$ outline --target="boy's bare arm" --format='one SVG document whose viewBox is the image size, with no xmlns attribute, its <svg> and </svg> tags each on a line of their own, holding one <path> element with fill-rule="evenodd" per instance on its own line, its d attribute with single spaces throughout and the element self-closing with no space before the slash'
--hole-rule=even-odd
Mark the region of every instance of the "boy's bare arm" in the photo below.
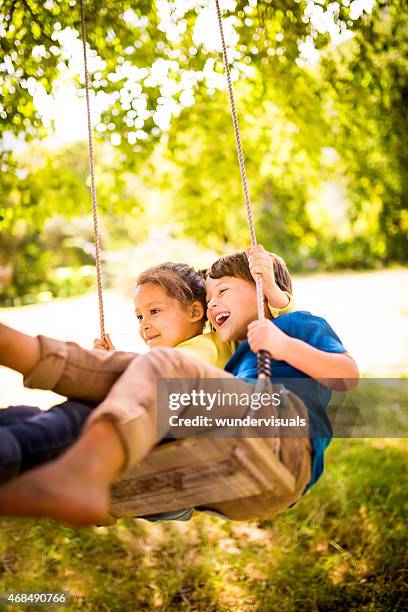
<svg viewBox="0 0 408 612">
<path fill-rule="evenodd" d="M 357 387 L 359 376 L 358 366 L 349 353 L 332 353 L 315 348 L 303 341 L 298 339 L 289 337 L 288 347 L 289 353 L 285 360 L 294 367 L 320 382 L 325 386 L 333 390 L 342 391 L 347 391 Z"/>
<path fill-rule="evenodd" d="M 262 278 L 264 295 L 271 306 L 277 309 L 282 309 L 288 306 L 290 302 L 290 299 L 287 293 L 280 288 L 276 283 L 273 265 L 273 260 L 270 254 L 266 251 L 262 245 L 258 245 L 250 248 L 246 251 L 247 254 L 249 267 L 252 275 L 255 281 L 257 274 L 261 274 Z"/>
<path fill-rule="evenodd" d="M 359 372 L 357 364 L 348 353 L 331 353 L 316 348 L 299 339 L 287 335 L 269 321 L 253 321 L 248 328 L 248 342 L 253 353 L 262 350 L 268 351 L 274 359 L 285 361 L 297 369 L 303 372 L 312 378 L 317 380 L 330 389 L 341 391 L 350 390 L 358 386 Z"/>
</svg>

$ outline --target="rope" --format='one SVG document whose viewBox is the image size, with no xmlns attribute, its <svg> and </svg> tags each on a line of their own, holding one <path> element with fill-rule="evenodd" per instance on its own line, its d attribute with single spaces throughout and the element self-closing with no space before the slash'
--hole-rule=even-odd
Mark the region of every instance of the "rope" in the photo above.
<svg viewBox="0 0 408 612">
<path fill-rule="evenodd" d="M 241 177 L 243 188 L 245 205 L 251 243 L 252 247 L 257 244 L 254 222 L 249 193 L 248 184 L 242 147 L 233 90 L 224 34 L 219 0 L 215 0 L 217 15 L 222 47 L 222 51 L 230 105 L 238 158 Z M 258 369 L 260 378 L 270 378 L 271 373 L 270 362 L 270 355 L 265 351 L 258 352 Z M 257 300 L 258 320 L 265 320 L 264 307 L 264 302 L 262 276 L 258 274 L 255 279 L 256 285 Z"/>
<path fill-rule="evenodd" d="M 84 69 L 86 98 L 87 110 L 88 136 L 89 163 L 90 167 L 92 208 L 95 252 L 95 256 L 97 284 L 100 330 L 101 338 L 105 339 L 105 325 L 104 318 L 103 295 L 100 249 L 100 243 L 96 189 L 93 138 L 93 133 L 91 121 L 89 86 L 89 79 L 86 48 L 87 40 L 84 0 L 80 0 L 82 39 L 83 47 Z"/>
</svg>

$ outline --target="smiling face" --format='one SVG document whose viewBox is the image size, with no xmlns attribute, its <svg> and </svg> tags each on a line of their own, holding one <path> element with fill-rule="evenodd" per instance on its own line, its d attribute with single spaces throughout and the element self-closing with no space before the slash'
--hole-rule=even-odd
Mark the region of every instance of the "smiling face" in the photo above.
<svg viewBox="0 0 408 612">
<path fill-rule="evenodd" d="M 206 282 L 207 290 L 207 316 L 211 324 L 218 333 L 224 342 L 235 341 L 243 341 L 247 335 L 247 330 L 249 323 L 257 319 L 257 309 L 256 288 L 255 284 L 240 278 L 225 276 L 217 279 L 208 278 Z"/>
<path fill-rule="evenodd" d="M 142 338 L 149 348 L 160 347 L 175 347 L 180 343 L 201 333 L 203 321 L 203 307 L 198 301 L 186 306 L 182 305 L 178 300 L 169 296 L 165 289 L 156 283 L 148 282 L 138 287 L 134 294 L 135 313 L 139 323 L 139 332 Z"/>
</svg>

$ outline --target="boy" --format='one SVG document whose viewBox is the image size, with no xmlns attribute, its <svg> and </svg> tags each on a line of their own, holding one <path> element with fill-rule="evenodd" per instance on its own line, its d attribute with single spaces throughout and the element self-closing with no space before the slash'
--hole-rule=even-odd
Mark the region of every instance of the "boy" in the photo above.
<svg viewBox="0 0 408 612">
<path fill-rule="evenodd" d="M 180 392 L 192 392 L 194 379 L 214 378 L 231 380 L 232 374 L 183 355 L 172 349 L 158 349 L 132 360 L 122 375 L 118 377 L 123 368 L 123 356 L 119 354 L 97 354 L 66 343 L 43 339 L 40 347 L 38 340 L 31 338 L 28 353 L 20 370 L 27 375 L 27 386 L 52 389 L 64 395 L 88 401 L 102 401 L 93 413 L 80 440 L 58 460 L 19 478 L 0 489 L 0 509 L 2 513 L 49 517 L 79 525 L 108 522 L 109 486 L 121 473 L 141 461 L 159 441 L 155 419 L 157 382 L 161 378 L 180 378 Z M 296 312 L 283 315 L 275 321 L 257 322 L 256 290 L 244 252 L 219 259 L 208 271 L 207 289 L 209 321 L 224 342 L 237 342 L 240 346 L 225 368 L 235 374 L 236 390 L 246 392 L 251 388 L 246 381 L 256 377 L 255 356 L 249 348 L 268 350 L 272 356 L 272 383 L 277 369 L 281 368 L 281 378 L 309 377 L 317 379 L 334 388 L 347 388 L 349 379 L 358 379 L 358 368 L 325 320 L 306 313 Z M 322 449 L 312 449 L 308 438 L 292 438 L 281 439 L 280 459 L 296 478 L 295 493 L 284 501 L 286 508 L 298 500 L 308 485 L 313 484 L 322 468 Z M 236 520 L 251 517 L 224 503 L 214 508 Z M 242 416 L 246 411 L 236 405 L 232 414 Z M 269 515 L 283 508 L 281 499 L 276 508 L 269 508 Z M 193 406 L 186 406 L 185 416 L 194 416 Z M 250 344 L 246 340 L 248 328 Z"/>
</svg>

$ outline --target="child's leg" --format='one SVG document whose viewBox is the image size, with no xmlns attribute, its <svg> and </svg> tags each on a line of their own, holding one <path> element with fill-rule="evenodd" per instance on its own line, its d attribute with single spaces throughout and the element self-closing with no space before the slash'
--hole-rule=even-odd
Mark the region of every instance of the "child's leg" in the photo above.
<svg viewBox="0 0 408 612">
<path fill-rule="evenodd" d="M 85 435 L 63 455 L 64 461 L 61 465 L 62 458 L 30 471 L 0 487 L 0 514 L 50 518 L 76 525 L 107 524 L 113 522 L 108 514 L 109 498 L 109 487 L 102 483 L 113 481 L 122 468 L 122 444 L 113 426 L 108 422 L 96 423 L 92 430 L 92 445 L 87 444 Z M 111 459 L 101 462 L 100 453 Z M 74 452 L 78 445 L 80 452 Z"/>
<path fill-rule="evenodd" d="M 69 400 L 44 412 L 37 407 L 25 406 L 11 406 L 0 410 L 0 484 L 26 471 L 57 457 L 78 439 L 84 424 L 94 407 Z M 152 522 L 163 520 L 189 520 L 193 514 L 191 508 L 177 512 L 166 513 L 142 517 Z"/>
<path fill-rule="evenodd" d="M 25 375 L 31 371 L 40 358 L 40 346 L 37 338 L 28 335 L 1 324 L 0 325 L 0 364 L 15 370 Z"/>
<path fill-rule="evenodd" d="M 80 525 L 105 522 L 108 518 L 109 496 L 109 486 L 125 468 L 141 460 L 159 440 L 155 421 L 157 379 L 162 378 L 187 378 L 195 380 L 200 377 L 221 377 L 232 378 L 230 374 L 184 356 L 175 349 L 157 349 L 133 360 L 104 403 L 97 410 L 97 417 L 73 446 L 59 459 L 43 467 L 28 473 L 0 488 L 0 513 L 54 518 Z"/>
<path fill-rule="evenodd" d="M 56 340 L 42 336 L 38 336 L 40 348 L 40 359 L 24 380 L 25 386 L 32 388 L 39 388 L 53 391 L 69 398 L 97 403 L 103 400 L 113 385 L 137 354 L 119 351 L 109 352 L 85 349 L 75 343 Z"/>
<path fill-rule="evenodd" d="M 21 461 L 21 448 L 18 442 L 12 434 L 8 432 L 7 427 L 26 418 L 36 415 L 41 412 L 39 408 L 28 406 L 11 406 L 0 410 L 0 483 L 4 482 L 17 475 L 20 469 Z"/>
<path fill-rule="evenodd" d="M 24 383 L 27 387 L 51 390 L 69 398 L 99 403 L 106 395 L 113 384 L 126 368 L 129 363 L 138 354 L 121 352 L 105 352 L 85 349 L 74 343 L 57 340 L 42 336 L 32 337 L 0 324 L 0 365 L 4 365 L 20 372 L 24 375 Z"/>
<path fill-rule="evenodd" d="M 5 426 L 12 425 L 20 421 L 34 416 L 43 412 L 37 407 L 20 405 L 22 406 L 10 406 L 6 408 L 0 408 L 0 428 Z"/>
<path fill-rule="evenodd" d="M 21 463 L 21 449 L 15 437 L 6 430 L 8 429 L 0 429 L 0 483 L 5 482 L 18 474 Z"/>
<path fill-rule="evenodd" d="M 26 412 L 20 409 L 24 407 L 16 407 L 0 410 L 0 483 L 17 474 L 33 468 L 57 457 L 78 439 L 83 426 L 92 411 L 92 407 L 72 401 L 67 401 L 46 411 L 31 408 L 32 413 L 37 410 L 31 417 L 21 418 L 20 414 Z"/>
</svg>

